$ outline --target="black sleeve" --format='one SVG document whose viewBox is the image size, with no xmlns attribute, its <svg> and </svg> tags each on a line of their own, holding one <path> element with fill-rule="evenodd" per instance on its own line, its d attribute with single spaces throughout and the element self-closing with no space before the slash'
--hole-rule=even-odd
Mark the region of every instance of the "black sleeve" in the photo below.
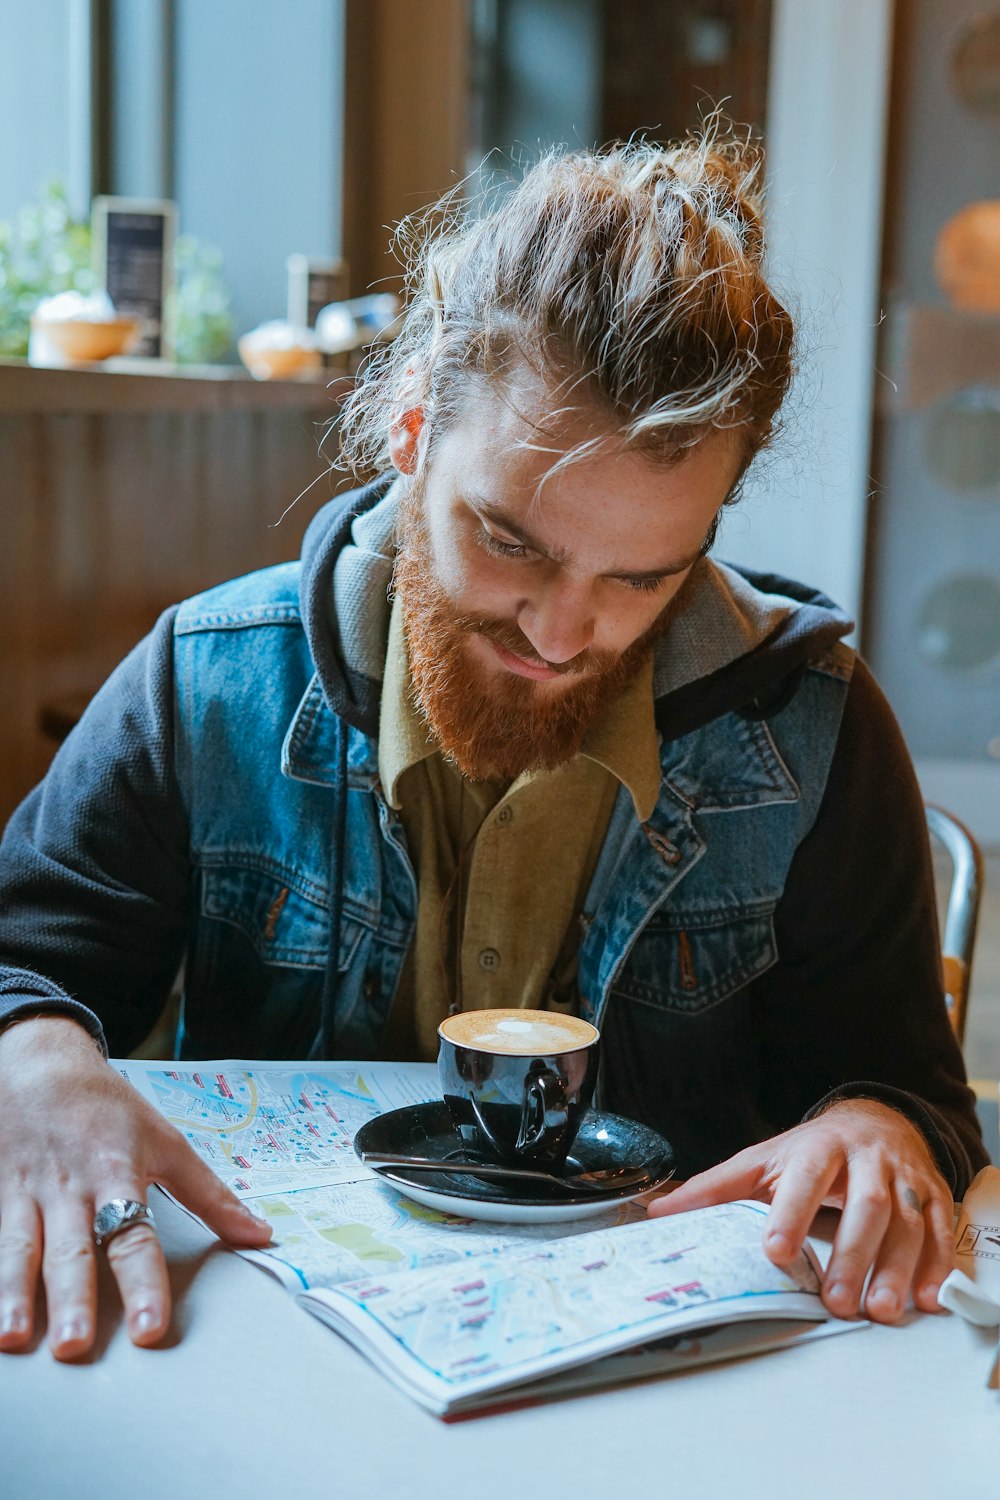
<svg viewBox="0 0 1000 1500">
<path fill-rule="evenodd" d="M 0 845 L 0 1024 L 20 1014 L 48 1011 L 73 1015 L 103 1044 L 102 1027 L 113 1052 L 124 1055 L 137 1045 L 157 1021 L 183 953 L 188 882 L 187 827 L 173 772 L 172 610 L 108 679 L 58 753 L 47 776 L 13 814 Z"/>
<path fill-rule="evenodd" d="M 755 984 L 753 995 L 762 1075 L 774 1117 L 789 1122 L 815 1114 L 838 1098 L 865 1096 L 899 1107 L 922 1130 L 955 1197 L 961 1197 L 975 1172 L 987 1161 L 961 1055 L 944 1003 L 931 857 L 921 794 L 898 724 L 868 668 L 859 659 L 848 694 L 840 734 L 818 818 L 796 854 L 775 920 L 780 963 Z"/>
</svg>

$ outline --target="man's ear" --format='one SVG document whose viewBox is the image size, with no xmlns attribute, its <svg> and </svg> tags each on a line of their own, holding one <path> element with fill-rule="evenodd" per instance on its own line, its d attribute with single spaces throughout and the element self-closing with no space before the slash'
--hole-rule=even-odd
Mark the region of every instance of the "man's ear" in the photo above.
<svg viewBox="0 0 1000 1500">
<path fill-rule="evenodd" d="M 390 426 L 388 442 L 390 457 L 394 467 L 400 473 L 411 477 L 416 471 L 419 465 L 421 437 L 424 426 L 424 417 L 423 410 L 419 405 L 397 415 Z"/>
</svg>

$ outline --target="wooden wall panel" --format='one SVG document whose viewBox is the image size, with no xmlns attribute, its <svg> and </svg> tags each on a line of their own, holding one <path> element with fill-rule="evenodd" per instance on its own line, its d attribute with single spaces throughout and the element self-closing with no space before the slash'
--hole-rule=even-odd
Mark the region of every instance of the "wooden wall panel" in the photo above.
<svg viewBox="0 0 1000 1500">
<path fill-rule="evenodd" d="M 353 295 L 400 287 L 401 268 L 389 248 L 389 228 L 408 215 L 426 208 L 461 181 L 467 171 L 469 12 L 468 0 L 394 0 L 347 0 L 343 251 L 349 262 Z"/>
<path fill-rule="evenodd" d="M 270 409 L 257 400 L 243 408 L 196 410 L 186 394 L 180 409 L 5 411 L 0 398 L 0 512 L 5 540 L 0 551 L 0 713 L 0 825 L 44 771 L 56 747 L 38 726 L 45 705 L 92 692 L 169 604 L 230 577 L 297 556 L 305 527 L 322 504 L 350 481 L 332 473 L 317 446 L 331 403 L 319 387 L 311 399 L 301 393 L 298 406 Z"/>
</svg>

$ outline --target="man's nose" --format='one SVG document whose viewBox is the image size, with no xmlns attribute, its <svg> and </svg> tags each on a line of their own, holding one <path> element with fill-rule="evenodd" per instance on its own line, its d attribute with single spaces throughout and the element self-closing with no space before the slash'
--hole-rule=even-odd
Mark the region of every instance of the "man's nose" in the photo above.
<svg viewBox="0 0 1000 1500">
<path fill-rule="evenodd" d="M 519 627 L 540 657 L 556 666 L 569 661 L 591 646 L 595 633 L 595 616 L 590 586 L 570 580 L 552 582 L 523 603 L 517 617 Z"/>
</svg>

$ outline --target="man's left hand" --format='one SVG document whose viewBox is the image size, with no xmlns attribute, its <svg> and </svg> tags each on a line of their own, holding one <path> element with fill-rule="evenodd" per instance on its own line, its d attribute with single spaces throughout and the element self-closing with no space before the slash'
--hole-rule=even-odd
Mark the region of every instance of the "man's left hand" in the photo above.
<svg viewBox="0 0 1000 1500">
<path fill-rule="evenodd" d="M 822 1114 L 699 1175 L 650 1204 L 651 1217 L 747 1198 L 771 1202 L 764 1234 L 764 1252 L 777 1266 L 786 1266 L 798 1255 L 816 1212 L 825 1204 L 843 1209 L 822 1288 L 823 1302 L 835 1316 L 856 1317 L 867 1272 L 872 1270 L 862 1309 L 875 1322 L 893 1322 L 902 1314 L 911 1287 L 916 1307 L 936 1312 L 938 1287 L 954 1265 L 952 1197 L 918 1128 L 899 1112 L 877 1101 L 854 1099 L 835 1103 Z"/>
</svg>

